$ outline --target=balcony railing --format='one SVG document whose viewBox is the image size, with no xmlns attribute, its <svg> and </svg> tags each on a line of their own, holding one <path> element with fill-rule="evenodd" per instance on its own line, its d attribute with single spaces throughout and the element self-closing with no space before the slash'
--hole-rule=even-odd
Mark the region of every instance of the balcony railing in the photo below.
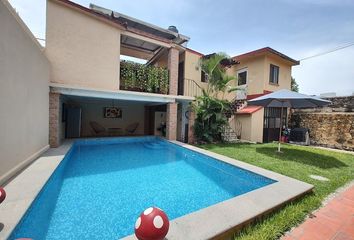
<svg viewBox="0 0 354 240">
<path fill-rule="evenodd" d="M 120 68 L 120 89 L 125 90 L 143 92 L 155 93 L 164 94 L 168 94 L 169 85 L 169 81 L 168 70 L 165 68 L 151 66 L 147 66 L 143 64 L 136 63 L 128 61 L 121 61 Z"/>
<path fill-rule="evenodd" d="M 195 81 L 194 80 L 185 78 L 184 85 L 184 95 L 186 96 L 197 97 L 202 95 L 202 87 Z"/>
</svg>

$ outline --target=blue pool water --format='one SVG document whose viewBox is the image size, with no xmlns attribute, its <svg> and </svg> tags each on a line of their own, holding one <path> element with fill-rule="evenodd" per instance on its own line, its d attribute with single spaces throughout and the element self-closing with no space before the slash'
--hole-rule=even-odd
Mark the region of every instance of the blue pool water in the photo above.
<svg viewBox="0 0 354 240">
<path fill-rule="evenodd" d="M 36 240 L 45 239 L 118 239 L 133 233 L 136 219 L 143 210 L 151 206 L 156 206 L 164 210 L 171 220 L 184 215 L 270 184 L 275 181 L 217 160 L 207 156 L 154 137 L 140 137 L 138 138 L 121 138 L 101 140 L 81 140 L 76 142 L 53 174 L 13 232 L 10 238 L 28 237 Z"/>
</svg>

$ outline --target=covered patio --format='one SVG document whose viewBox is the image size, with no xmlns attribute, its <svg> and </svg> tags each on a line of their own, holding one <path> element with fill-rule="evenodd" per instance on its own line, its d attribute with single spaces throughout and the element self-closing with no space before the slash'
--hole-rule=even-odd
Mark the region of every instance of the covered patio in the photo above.
<svg viewBox="0 0 354 240">
<path fill-rule="evenodd" d="M 152 135 L 164 137 L 170 140 L 176 140 L 184 142 L 188 142 L 188 135 L 192 134 L 189 130 L 190 123 L 188 119 L 188 110 L 189 102 L 193 100 L 191 97 L 166 95 L 125 91 L 120 90 L 116 91 L 105 91 L 90 89 L 68 87 L 56 84 L 52 84 L 50 92 L 50 143 L 51 147 L 58 147 L 64 139 L 77 138 L 102 137 L 137 136 Z"/>
</svg>

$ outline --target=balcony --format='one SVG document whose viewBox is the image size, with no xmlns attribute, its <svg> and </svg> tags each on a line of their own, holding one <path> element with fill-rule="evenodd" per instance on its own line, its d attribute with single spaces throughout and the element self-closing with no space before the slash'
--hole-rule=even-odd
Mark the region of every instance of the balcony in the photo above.
<svg viewBox="0 0 354 240">
<path fill-rule="evenodd" d="M 121 61 L 120 66 L 120 89 L 123 90 L 142 92 L 154 93 L 163 94 L 168 94 L 169 88 L 169 77 L 168 70 L 162 67 L 148 66 L 144 64 L 137 63 L 129 61 Z"/>
</svg>

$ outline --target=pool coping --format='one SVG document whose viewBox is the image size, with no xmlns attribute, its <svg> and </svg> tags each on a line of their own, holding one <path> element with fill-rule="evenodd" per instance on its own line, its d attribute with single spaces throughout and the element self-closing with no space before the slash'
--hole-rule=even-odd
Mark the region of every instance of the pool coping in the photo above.
<svg viewBox="0 0 354 240">
<path fill-rule="evenodd" d="M 0 239 L 7 239 L 33 202 L 43 187 L 70 149 L 74 141 L 70 140 L 66 140 L 59 148 L 50 148 L 24 169 L 16 173 L 12 180 L 6 184 L 4 188 L 6 192 L 6 198 L 2 204 L 0 204 L 0 226 Z"/>
<path fill-rule="evenodd" d="M 253 219 L 262 215 L 312 190 L 314 186 L 295 179 L 267 170 L 218 154 L 187 144 L 176 141 L 168 141 L 174 144 L 198 152 L 243 169 L 248 170 L 277 181 L 277 182 L 227 200 L 180 217 L 175 219 L 170 222 L 170 230 L 166 237 L 168 239 L 207 239 L 230 235 L 236 230 Z M 74 141 L 66 141 L 59 147 L 50 149 L 30 165 L 10 182 L 5 187 L 8 196 L 0 206 L 0 223 L 4 225 L 0 233 L 0 239 L 7 239 L 10 235 L 42 188 L 70 149 Z M 123 238 L 126 240 L 136 239 L 135 235 L 133 234 Z"/>
</svg>

